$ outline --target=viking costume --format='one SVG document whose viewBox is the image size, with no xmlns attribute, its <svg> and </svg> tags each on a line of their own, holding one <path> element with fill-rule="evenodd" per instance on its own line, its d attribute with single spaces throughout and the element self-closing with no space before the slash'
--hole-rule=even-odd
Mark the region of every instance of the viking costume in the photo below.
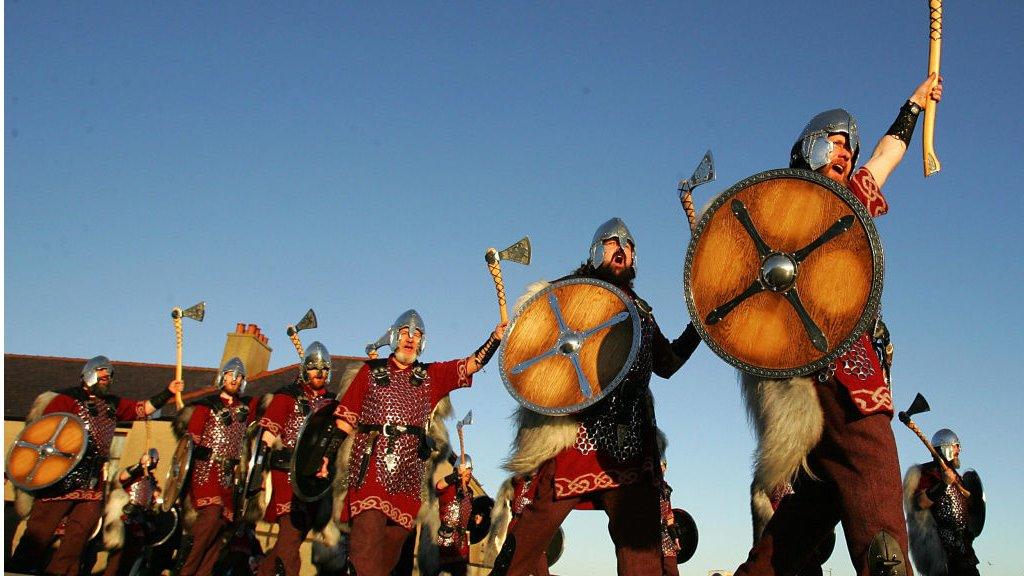
<svg viewBox="0 0 1024 576">
<path fill-rule="evenodd" d="M 874 562 L 888 561 L 886 573 L 911 573 L 906 561 L 907 537 L 901 513 L 900 472 L 896 447 L 890 424 L 894 409 L 887 371 L 892 352 L 879 319 L 875 334 L 862 333 L 849 350 L 821 373 L 778 381 L 741 373 L 741 384 L 748 412 L 759 441 L 752 494 L 760 498 L 791 482 L 795 492 L 785 497 L 736 575 L 796 573 L 814 556 L 817 546 L 828 538 L 837 523 L 842 522 L 851 558 L 859 575 L 868 575 Z M 845 134 L 852 154 L 851 165 L 855 165 L 860 146 L 855 120 L 845 110 L 835 108 L 813 117 L 792 148 L 791 167 L 816 170 L 828 164 L 834 144 L 827 139 L 832 134 Z M 873 217 L 887 213 L 888 205 L 869 169 L 862 167 L 853 171 L 847 186 Z M 908 142 L 913 123 L 907 133 L 903 111 L 889 134 Z"/>
<path fill-rule="evenodd" d="M 311 527 L 318 502 L 308 503 L 294 497 L 289 475 L 294 450 L 299 432 L 308 417 L 333 401 L 332 397 L 326 393 L 331 376 L 331 357 L 325 346 L 319 342 L 314 342 L 306 351 L 302 364 L 300 377 L 292 384 L 279 389 L 270 400 L 265 412 L 259 422 L 261 427 L 278 437 L 279 442 L 270 453 L 271 498 L 264 517 L 265 521 L 280 525 L 276 542 L 261 563 L 258 574 L 269 576 L 280 570 L 289 575 L 297 575 L 301 569 L 300 547 Z M 309 382 L 309 370 L 326 370 L 328 383 L 320 389 L 314 389 Z"/>
<path fill-rule="evenodd" d="M 904 496 L 911 551 L 917 570 L 926 576 L 977 576 L 979 572 L 977 566 L 979 562 L 973 547 L 973 541 L 980 530 L 979 515 L 983 521 L 983 510 L 979 510 L 980 494 L 974 498 L 965 496 L 952 484 L 947 485 L 943 479 L 943 470 L 936 461 L 909 467 L 904 480 Z M 959 446 L 959 440 L 951 430 L 942 429 L 932 437 L 932 444 L 951 468 L 959 467 L 959 458 L 953 453 L 953 445 Z M 971 485 L 972 496 L 981 489 Z M 922 497 L 926 498 L 926 507 L 921 507 Z M 969 470 L 965 475 L 976 474 Z"/>
<path fill-rule="evenodd" d="M 46 567 L 46 573 L 78 574 L 81 556 L 102 515 L 105 496 L 106 467 L 117 422 L 146 419 L 151 412 L 146 403 L 159 410 L 172 396 L 171 392 L 164 390 L 148 400 L 129 400 L 106 393 L 107 386 L 100 385 L 100 371 L 106 371 L 113 383 L 113 367 L 105 355 L 89 359 L 82 370 L 81 386 L 39 395 L 27 417 L 30 422 L 41 415 L 62 412 L 74 414 L 82 420 L 88 433 L 88 449 L 82 461 L 59 482 L 35 495 L 25 532 L 12 556 L 10 571 L 36 571 L 47 556 L 47 551 L 61 522 L 65 520 L 65 531 L 59 547 Z"/>
<path fill-rule="evenodd" d="M 205 398 L 193 404 L 178 417 L 187 423 L 187 431 L 195 442 L 188 494 L 197 515 L 191 527 L 192 543 L 180 573 L 184 576 L 196 574 L 211 574 L 221 550 L 222 542 L 218 537 L 222 528 L 234 520 L 234 494 L 236 486 L 235 470 L 239 462 L 247 426 L 255 417 L 256 401 L 242 396 L 245 386 L 245 369 L 239 358 L 232 358 L 223 365 L 218 374 L 215 386 L 222 388 L 225 374 L 234 373 L 243 380 L 236 395 L 228 395 L 228 399 L 221 394 Z"/>
<path fill-rule="evenodd" d="M 423 495 L 425 463 L 433 451 L 427 426 L 433 410 L 453 390 L 470 386 L 473 378 L 467 369 L 468 358 L 425 364 L 415 360 L 403 368 L 393 354 L 386 359 L 369 360 L 358 372 L 339 403 L 335 415 L 353 429 L 348 468 L 347 491 L 339 521 L 351 524 L 349 556 L 360 576 L 387 575 L 395 565 L 420 512 Z M 426 343 L 426 332 L 422 318 L 415 310 L 409 310 L 397 318 L 390 331 L 391 347 L 397 351 L 403 329 L 411 337 L 417 330 L 421 336 L 417 357 Z M 476 357 L 481 366 L 496 350 L 498 342 L 493 336 L 477 353 Z"/>
<path fill-rule="evenodd" d="M 484 553 L 484 563 L 494 566 L 497 562 L 497 558 L 500 553 L 508 532 L 513 529 L 526 508 L 534 500 L 536 489 L 536 484 L 530 476 L 512 476 L 503 483 L 498 492 L 495 505 L 492 511 L 490 526 Z M 545 550 L 534 564 L 534 568 L 529 572 L 535 576 L 549 576 L 547 555 Z"/>
<path fill-rule="evenodd" d="M 624 379 L 605 397 L 580 413 L 561 417 L 544 416 L 520 407 L 516 415 L 519 426 L 514 452 L 504 466 L 515 475 L 528 475 L 536 486 L 533 499 L 508 534 L 495 568 L 495 574 L 525 574 L 531 571 L 562 521 L 574 509 L 603 509 L 609 515 L 609 530 L 616 545 L 619 574 L 662 574 L 660 494 L 661 478 L 653 400 L 649 385 L 652 372 L 667 379 L 685 363 L 701 340 L 691 325 L 671 344 L 662 334 L 647 303 L 637 296 L 629 286 L 617 281 L 617 287 L 635 302 L 640 318 L 640 348 Z M 624 223 L 615 217 L 598 228 L 591 245 L 589 262 L 568 278 L 593 277 L 604 279 L 602 265 L 605 240 L 615 240 L 621 246 L 636 245 Z"/>
<path fill-rule="evenodd" d="M 130 575 L 133 565 L 143 552 L 152 530 L 151 518 L 159 489 L 159 484 L 153 474 L 159 460 L 159 456 L 156 448 L 150 448 L 150 465 L 146 469 L 140 463 L 127 469 L 127 479 L 118 482 L 121 489 L 112 494 L 106 507 L 104 526 L 104 545 L 109 551 L 104 576 Z"/>
<path fill-rule="evenodd" d="M 468 567 L 470 543 L 468 533 L 468 527 L 473 511 L 473 490 L 467 483 L 464 488 L 458 473 L 458 465 L 451 474 L 438 482 L 435 489 L 438 502 L 440 526 L 437 532 L 436 540 L 439 550 L 440 569 L 454 576 L 465 576 Z M 467 454 L 465 461 L 467 468 L 472 471 L 472 462 Z"/>
</svg>

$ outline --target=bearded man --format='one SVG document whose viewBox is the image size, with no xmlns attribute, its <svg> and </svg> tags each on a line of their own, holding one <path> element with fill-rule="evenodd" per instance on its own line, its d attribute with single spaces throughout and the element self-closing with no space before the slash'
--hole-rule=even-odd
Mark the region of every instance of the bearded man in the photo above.
<svg viewBox="0 0 1024 576">
<path fill-rule="evenodd" d="M 532 499 L 509 531 L 495 564 L 494 574 L 531 574 L 562 521 L 574 509 L 603 509 L 608 516 L 610 534 L 615 545 L 619 575 L 661 575 L 663 567 L 660 496 L 662 479 L 653 401 L 649 386 L 652 373 L 667 379 L 685 363 L 701 340 L 691 324 L 673 343 L 668 341 L 658 327 L 650 306 L 633 291 L 636 242 L 623 221 L 615 217 L 598 228 L 591 243 L 589 259 L 567 278 L 596 278 L 614 284 L 635 302 L 641 321 L 640 349 L 627 375 L 612 392 L 581 413 L 560 417 L 542 416 L 520 407 L 517 414 L 519 426 L 514 453 L 505 467 L 517 476 L 529 476 L 536 489 Z"/>
<path fill-rule="evenodd" d="M 272 576 L 276 574 L 298 575 L 301 569 L 300 547 L 312 527 L 316 503 L 309 503 L 295 498 L 289 476 L 292 458 L 299 432 L 310 416 L 333 400 L 327 391 L 332 372 L 331 355 L 321 342 L 313 342 L 305 352 L 298 379 L 293 383 L 276 391 L 260 421 L 260 426 L 264 429 L 263 440 L 272 448 L 269 460 L 272 486 L 271 499 L 264 517 L 266 522 L 279 524 L 278 536 L 274 546 L 260 563 L 258 576 Z"/>
<path fill-rule="evenodd" d="M 891 391 L 870 335 L 866 333 L 827 369 L 814 375 L 783 380 L 762 379 L 748 374 L 742 374 L 743 393 L 759 438 L 753 493 L 769 494 L 790 482 L 795 492 L 784 497 L 743 564 L 735 572 L 736 576 L 792 574 L 807 567 L 819 545 L 831 535 L 836 524 L 841 521 L 851 559 L 859 575 L 912 573 L 906 557 L 907 535 L 902 513 L 902 493 L 896 445 L 890 424 L 893 412 Z M 929 100 L 938 102 L 942 95 L 941 79 L 932 75 L 916 88 L 864 166 L 854 170 L 860 150 L 856 120 L 844 109 L 830 110 L 812 117 L 791 148 L 790 167 L 810 169 L 848 188 L 875 218 L 888 212 L 888 204 L 880 189 L 905 154 L 919 114 Z"/>
<path fill-rule="evenodd" d="M 426 425 L 435 406 L 453 390 L 471 386 L 473 374 L 481 369 L 491 358 L 500 344 L 507 322 L 499 323 L 484 344 L 470 357 L 442 362 L 420 363 L 419 358 L 426 344 L 426 330 L 422 317 L 414 310 L 408 310 L 397 318 L 390 330 L 390 343 L 393 353 L 386 359 L 371 359 L 359 370 L 336 409 L 337 425 L 343 435 L 354 435 L 349 464 L 348 490 L 340 521 L 352 523 L 348 557 L 359 576 L 386 576 L 398 562 L 404 542 L 412 530 L 421 505 L 424 462 L 431 454 Z"/>
<path fill-rule="evenodd" d="M 191 529 L 192 543 L 179 575 L 211 574 L 222 547 L 221 530 L 234 520 L 234 488 L 239 479 L 234 478 L 247 426 L 255 417 L 255 400 L 243 396 L 247 382 L 245 367 L 238 358 L 230 358 L 219 370 L 214 383 L 220 393 L 196 402 L 179 415 L 179 421 L 187 422 L 187 430 L 195 442 L 188 494 L 197 515 Z"/>
<path fill-rule="evenodd" d="M 11 559 L 9 570 L 25 572 L 42 571 L 48 548 L 54 539 L 58 527 L 66 518 L 66 528 L 59 547 L 44 570 L 49 574 L 78 574 L 80 561 L 86 546 L 103 512 L 105 471 L 116 426 L 120 422 L 146 419 L 183 389 L 183 381 L 172 381 L 166 389 L 147 400 L 128 400 L 107 393 L 113 381 L 113 366 L 106 356 L 95 356 L 82 367 L 80 385 L 53 393 L 44 393 L 36 399 L 29 413 L 30 423 L 39 416 L 56 412 L 65 412 L 77 415 L 84 423 L 88 433 L 88 449 L 80 464 L 56 484 L 36 494 L 25 531 Z"/>
</svg>

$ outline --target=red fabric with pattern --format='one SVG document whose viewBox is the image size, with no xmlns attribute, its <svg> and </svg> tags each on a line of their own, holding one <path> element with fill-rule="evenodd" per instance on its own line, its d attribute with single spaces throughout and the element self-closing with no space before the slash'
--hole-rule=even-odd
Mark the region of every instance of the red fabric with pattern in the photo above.
<svg viewBox="0 0 1024 576">
<path fill-rule="evenodd" d="M 233 519 L 233 492 L 231 488 L 226 488 L 221 485 L 221 472 L 220 467 L 214 466 L 208 479 L 204 482 L 199 482 L 193 474 L 190 481 L 189 492 L 193 507 L 198 510 L 210 506 L 223 506 L 222 516 L 229 522 Z M 195 439 L 202 436 L 205 428 L 212 415 L 210 408 L 202 404 L 196 404 L 188 424 L 188 431 Z M 254 421 L 257 399 L 252 399 L 249 404 L 248 422 Z M 241 402 L 236 398 L 232 397 L 230 401 L 224 401 L 226 406 L 236 406 Z M 241 445 L 236 453 L 241 454 Z"/>
</svg>

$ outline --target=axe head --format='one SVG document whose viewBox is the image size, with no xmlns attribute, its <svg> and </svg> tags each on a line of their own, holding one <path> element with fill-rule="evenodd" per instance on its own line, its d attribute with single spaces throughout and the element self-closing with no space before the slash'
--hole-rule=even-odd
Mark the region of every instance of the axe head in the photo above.
<svg viewBox="0 0 1024 576">
<path fill-rule="evenodd" d="M 510 261 L 525 265 L 530 265 L 532 251 L 530 241 L 528 235 L 505 249 L 498 252 L 498 258 L 502 261 Z"/>
<path fill-rule="evenodd" d="M 906 412 L 907 416 L 912 416 L 916 414 L 926 412 L 930 410 L 930 407 L 926 399 L 919 392 Z"/>
<path fill-rule="evenodd" d="M 713 160 L 712 150 L 708 149 L 690 178 L 681 180 L 679 184 L 678 189 L 681 194 L 691 192 L 697 187 L 705 183 L 715 180 L 716 176 Z"/>
<path fill-rule="evenodd" d="M 202 322 L 205 316 L 205 301 L 198 303 L 187 309 L 181 311 L 181 317 L 189 318 L 197 321 Z"/>
<path fill-rule="evenodd" d="M 466 425 L 471 425 L 473 422 L 472 413 L 471 409 L 465 416 L 464 418 L 457 423 L 457 429 L 462 429 Z"/>
<path fill-rule="evenodd" d="M 391 329 L 389 328 L 382 336 L 375 341 L 367 344 L 365 350 L 365 351 L 368 356 L 380 348 L 390 345 L 391 335 Z"/>
<path fill-rule="evenodd" d="M 300 321 L 295 326 L 295 332 L 299 332 L 306 329 L 317 328 L 317 318 L 313 309 L 309 309 Z"/>
</svg>

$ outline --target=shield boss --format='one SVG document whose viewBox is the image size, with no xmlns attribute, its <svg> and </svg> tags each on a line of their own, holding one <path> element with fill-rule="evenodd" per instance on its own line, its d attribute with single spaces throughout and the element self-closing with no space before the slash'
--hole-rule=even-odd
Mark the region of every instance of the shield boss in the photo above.
<svg viewBox="0 0 1024 576">
<path fill-rule="evenodd" d="M 44 415 L 26 426 L 16 439 L 8 455 L 6 465 L 6 476 L 16 487 L 28 491 L 36 491 L 52 486 L 67 476 L 84 457 L 88 444 L 88 436 L 83 422 L 76 414 L 56 412 Z"/>
<path fill-rule="evenodd" d="M 684 294 L 693 323 L 706 343 L 724 360 L 746 372 L 769 378 L 786 378 L 821 370 L 843 354 L 876 319 L 882 288 L 883 269 L 882 248 L 870 215 L 850 190 L 814 172 L 795 168 L 763 172 L 741 181 L 717 197 L 701 217 L 687 252 L 684 274 Z"/>
<path fill-rule="evenodd" d="M 641 335 L 639 314 L 632 298 L 610 283 L 590 278 L 571 278 L 550 284 L 527 300 L 513 318 L 500 351 L 500 366 L 502 378 L 513 397 L 527 408 L 543 414 L 560 415 L 575 413 L 607 396 L 624 378 L 637 355 Z"/>
</svg>

